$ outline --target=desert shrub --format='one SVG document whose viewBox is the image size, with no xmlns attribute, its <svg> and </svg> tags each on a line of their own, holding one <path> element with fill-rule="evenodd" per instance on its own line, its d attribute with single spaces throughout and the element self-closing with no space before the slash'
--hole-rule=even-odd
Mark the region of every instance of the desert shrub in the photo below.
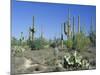
<svg viewBox="0 0 100 75">
<path fill-rule="evenodd" d="M 20 46 L 14 46 L 16 47 L 12 48 L 12 55 L 17 56 L 22 56 L 24 51 L 26 50 Z"/>
<path fill-rule="evenodd" d="M 89 37 L 92 44 L 92 46 L 96 46 L 96 33 L 92 31 L 91 33 L 90 31 Z"/>
<path fill-rule="evenodd" d="M 67 42 L 64 41 L 64 44 L 66 44 L 67 48 L 71 49 L 82 50 L 90 46 L 91 43 L 90 38 L 83 33 L 78 33 L 73 37 L 75 38 L 71 38 L 67 40 Z"/>
<path fill-rule="evenodd" d="M 83 42 L 85 46 L 85 47 L 90 45 L 90 43 L 91 43 L 89 38 L 87 37 L 85 37 L 84 40 L 84 42 Z"/>
<path fill-rule="evenodd" d="M 77 33 L 79 34 L 76 34 L 74 42 L 74 45 L 75 49 L 80 50 L 82 50 L 90 45 L 90 39 L 88 37 L 81 33 Z"/>
<path fill-rule="evenodd" d="M 22 41 L 21 39 L 18 39 L 14 37 L 12 37 L 11 40 L 11 45 L 14 46 L 24 46 L 22 47 L 27 46 L 27 41 L 26 40 Z"/>
<path fill-rule="evenodd" d="M 59 38 L 56 38 L 58 39 L 54 39 L 50 44 L 49 42 L 50 47 L 55 48 L 57 45 L 59 47 L 61 44 L 61 42 Z"/>
<path fill-rule="evenodd" d="M 19 40 L 16 39 L 18 38 L 12 37 L 11 38 L 11 44 L 12 46 L 19 45 Z"/>
<path fill-rule="evenodd" d="M 47 59 L 45 63 L 46 65 L 51 66 L 55 66 L 56 62 L 56 58 L 51 58 L 53 59 Z"/>
<path fill-rule="evenodd" d="M 55 48 L 56 46 L 56 42 L 55 44 L 54 42 L 50 44 L 50 47 Z"/>
<path fill-rule="evenodd" d="M 31 41 L 29 42 L 29 46 L 32 50 L 36 49 L 40 49 L 44 47 L 43 46 L 40 41 L 41 40 L 34 40 L 36 41 Z"/>
<path fill-rule="evenodd" d="M 73 43 L 72 39 L 68 39 L 66 45 L 67 43 L 67 48 L 72 48 Z"/>
<path fill-rule="evenodd" d="M 29 47 L 33 50 L 34 49 L 43 49 L 45 45 L 49 44 L 48 43 L 44 38 L 40 39 L 42 38 L 37 38 L 33 41 L 29 41 L 28 43 Z"/>
</svg>

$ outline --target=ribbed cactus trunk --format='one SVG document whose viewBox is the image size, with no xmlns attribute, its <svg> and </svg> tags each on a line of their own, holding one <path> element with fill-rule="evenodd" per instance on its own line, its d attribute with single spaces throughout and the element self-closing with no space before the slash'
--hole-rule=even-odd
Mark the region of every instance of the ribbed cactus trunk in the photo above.
<svg viewBox="0 0 100 75">
<path fill-rule="evenodd" d="M 61 25 L 61 48 L 63 48 L 63 25 Z"/>
<path fill-rule="evenodd" d="M 67 22 L 64 23 L 64 32 L 67 37 L 67 39 L 70 39 L 71 38 L 71 34 L 72 34 L 71 30 L 70 17 L 70 10 L 68 8 L 68 17 Z"/>
<path fill-rule="evenodd" d="M 90 26 L 91 30 L 90 28 L 91 32 L 93 32 L 93 17 L 91 15 L 91 28 Z"/>
<path fill-rule="evenodd" d="M 80 33 L 80 16 L 78 16 L 78 33 Z"/>
<path fill-rule="evenodd" d="M 33 25 L 31 30 L 32 34 L 32 42 L 34 39 L 34 15 L 33 18 Z"/>
<path fill-rule="evenodd" d="M 29 40 L 32 41 L 34 40 L 34 35 L 35 31 L 34 24 L 34 15 L 33 18 L 33 23 L 32 27 L 29 27 Z"/>
<path fill-rule="evenodd" d="M 64 24 L 64 32 L 66 36 L 67 34 L 67 26 L 65 22 Z"/>
<path fill-rule="evenodd" d="M 69 23 L 68 21 L 68 24 L 67 31 L 68 29 L 67 34 L 68 40 L 71 36 L 71 30 L 70 32 L 71 29 Z"/>
<path fill-rule="evenodd" d="M 20 45 L 22 45 L 22 41 L 24 40 L 23 33 L 24 32 L 21 32 L 20 39 Z"/>
<path fill-rule="evenodd" d="M 41 41 L 43 38 L 43 25 L 41 25 L 41 36 L 40 34 L 41 37 Z"/>
<path fill-rule="evenodd" d="M 33 43 L 34 39 L 34 35 L 35 31 L 34 24 L 34 15 L 32 20 L 33 22 L 32 27 L 29 27 L 29 39 L 28 43 L 32 50 L 33 50 L 34 44 L 33 46 L 34 41 Z"/>
<path fill-rule="evenodd" d="M 70 20 L 70 10 L 68 8 L 68 17 L 67 28 L 68 32 L 67 30 L 68 35 L 67 33 L 68 40 L 71 36 L 71 31 Z"/>
<path fill-rule="evenodd" d="M 72 48 L 75 49 L 75 43 L 76 45 L 75 40 L 75 17 L 73 15 L 73 29 L 72 27 L 73 34 L 72 38 L 73 40 L 73 44 Z"/>
<path fill-rule="evenodd" d="M 31 41 L 31 27 L 29 27 L 29 35 L 28 40 Z"/>
<path fill-rule="evenodd" d="M 74 15 L 73 18 L 73 31 L 72 29 L 73 33 L 73 41 L 75 37 L 75 26 Z"/>
</svg>

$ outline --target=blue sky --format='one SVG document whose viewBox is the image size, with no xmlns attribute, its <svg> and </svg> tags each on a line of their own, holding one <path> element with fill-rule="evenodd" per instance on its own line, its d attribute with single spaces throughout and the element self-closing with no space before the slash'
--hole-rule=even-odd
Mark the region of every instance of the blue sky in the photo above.
<svg viewBox="0 0 100 75">
<path fill-rule="evenodd" d="M 35 33 L 35 37 L 39 37 L 41 32 L 41 25 L 43 28 L 44 37 L 48 39 L 53 39 L 55 36 L 59 38 L 60 37 L 61 29 L 61 24 L 63 24 L 66 20 L 67 22 L 68 12 L 68 7 L 70 10 L 71 19 L 72 19 L 73 16 L 75 16 L 76 33 L 77 31 L 77 18 L 79 14 L 80 16 L 80 21 L 81 26 L 85 25 L 84 27 L 86 28 L 86 32 L 88 33 L 90 29 L 91 20 L 91 16 L 93 16 L 94 24 L 94 28 L 96 25 L 96 7 L 94 6 L 87 6 L 79 5 L 63 4 L 56 4 L 46 3 L 30 2 L 23 2 L 12 0 L 12 15 L 11 13 L 12 19 L 12 36 L 17 37 L 15 38 L 19 38 L 20 34 L 20 32 L 24 32 L 23 33 L 26 39 L 27 37 L 28 39 L 28 30 L 31 25 L 32 27 L 33 22 L 32 21 L 32 16 L 36 17 L 35 18 L 35 28 L 36 32 Z M 72 24 L 72 20 L 71 20 L 71 24 Z M 65 38 L 66 38 L 65 34 L 64 37 Z"/>
</svg>

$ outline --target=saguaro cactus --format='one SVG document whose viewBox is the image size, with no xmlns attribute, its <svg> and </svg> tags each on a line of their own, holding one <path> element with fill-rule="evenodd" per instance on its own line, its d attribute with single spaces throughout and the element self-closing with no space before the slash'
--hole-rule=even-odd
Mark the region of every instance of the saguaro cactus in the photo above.
<svg viewBox="0 0 100 75">
<path fill-rule="evenodd" d="M 78 33 L 80 33 L 80 16 L 78 16 Z"/>
<path fill-rule="evenodd" d="M 41 25 L 41 41 L 43 38 L 43 25 Z"/>
<path fill-rule="evenodd" d="M 31 33 L 31 38 L 30 36 L 32 42 L 34 39 L 35 28 L 34 27 L 34 15 L 33 17 L 33 23 L 32 28 L 28 28 L 30 29 L 29 33 Z"/>
<path fill-rule="evenodd" d="M 28 43 L 32 50 L 34 49 L 34 41 L 33 43 L 34 39 L 34 35 L 35 31 L 34 24 L 34 15 L 33 18 L 33 23 L 32 27 L 29 27 L 29 39 Z"/>
<path fill-rule="evenodd" d="M 75 27 L 74 16 L 73 17 L 73 38 L 74 40 L 75 32 Z"/>
<path fill-rule="evenodd" d="M 70 18 L 70 12 L 68 8 L 68 18 L 67 23 L 64 23 L 64 30 L 66 36 L 67 34 L 68 40 L 71 36 L 71 31 Z"/>
<path fill-rule="evenodd" d="M 96 46 L 96 32 L 93 26 L 93 17 L 91 15 L 91 25 L 90 29 L 90 33 L 89 37 L 90 35 L 90 39 L 91 41 L 93 46 Z"/>
<path fill-rule="evenodd" d="M 63 48 L 63 25 L 61 25 L 61 48 Z"/>
<path fill-rule="evenodd" d="M 90 26 L 91 30 L 90 28 L 91 32 L 93 32 L 93 17 L 91 15 L 91 28 Z"/>
<path fill-rule="evenodd" d="M 21 46 L 24 39 L 23 34 L 23 32 L 21 32 L 20 39 L 20 44 Z"/>
<path fill-rule="evenodd" d="M 31 39 L 31 31 L 30 33 L 31 27 L 29 27 L 29 42 Z"/>
<path fill-rule="evenodd" d="M 64 24 L 64 32 L 66 36 L 67 34 L 67 26 L 65 22 Z"/>
<path fill-rule="evenodd" d="M 73 31 L 72 29 L 73 34 L 72 38 L 73 40 L 73 44 L 72 48 L 75 49 L 75 43 L 76 45 L 75 40 L 75 17 L 73 15 L 73 29 L 72 27 Z"/>
<path fill-rule="evenodd" d="M 68 18 L 67 25 L 68 27 L 67 28 L 68 32 L 67 30 L 68 35 L 67 35 L 69 39 L 71 36 L 71 30 L 70 19 L 70 10 L 68 8 Z"/>
</svg>

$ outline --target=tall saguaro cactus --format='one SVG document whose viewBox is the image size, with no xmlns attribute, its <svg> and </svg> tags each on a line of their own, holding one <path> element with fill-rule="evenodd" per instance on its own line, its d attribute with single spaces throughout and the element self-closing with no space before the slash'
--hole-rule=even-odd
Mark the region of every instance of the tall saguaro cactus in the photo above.
<svg viewBox="0 0 100 75">
<path fill-rule="evenodd" d="M 93 16 L 91 16 L 91 28 L 90 26 L 91 30 L 90 28 L 91 32 L 93 32 Z"/>
<path fill-rule="evenodd" d="M 73 39 L 74 41 L 75 31 L 75 23 L 74 19 L 75 17 L 73 15 Z"/>
<path fill-rule="evenodd" d="M 31 33 L 31 37 L 30 38 L 32 42 L 34 39 L 35 28 L 34 27 L 34 15 L 33 17 L 33 24 L 31 28 L 30 29 L 29 33 Z"/>
<path fill-rule="evenodd" d="M 71 36 L 71 30 L 70 19 L 70 10 L 68 8 L 68 18 L 67 25 L 68 27 L 67 28 L 68 32 L 67 30 L 68 35 L 67 35 L 69 39 Z"/>
<path fill-rule="evenodd" d="M 33 27 L 31 28 L 32 36 L 32 40 L 33 42 L 35 30 L 34 25 L 34 15 L 33 17 Z"/>
<path fill-rule="evenodd" d="M 96 46 L 96 32 L 93 26 L 93 17 L 91 15 L 91 21 L 90 34 L 90 39 L 91 41 L 93 46 Z"/>
<path fill-rule="evenodd" d="M 73 29 L 72 27 L 73 37 L 72 35 L 73 43 L 72 48 L 75 49 L 75 43 L 76 45 L 75 40 L 75 17 L 73 15 Z"/>
<path fill-rule="evenodd" d="M 64 23 L 64 29 L 65 35 L 67 35 L 68 40 L 71 36 L 71 31 L 70 18 L 70 12 L 68 8 L 68 18 L 67 23 Z"/>
<path fill-rule="evenodd" d="M 61 48 L 63 48 L 63 25 L 61 25 Z"/>
<path fill-rule="evenodd" d="M 34 24 L 34 15 L 33 18 L 33 23 L 32 27 L 29 27 L 29 39 L 28 43 L 32 50 L 34 49 L 34 41 L 33 43 L 34 39 L 34 35 L 35 31 Z"/>
<path fill-rule="evenodd" d="M 23 34 L 23 32 L 21 32 L 20 39 L 20 44 L 21 46 L 24 39 Z"/>
<path fill-rule="evenodd" d="M 66 36 L 67 34 L 67 26 L 65 22 L 64 24 L 64 32 Z"/>
<path fill-rule="evenodd" d="M 78 33 L 80 33 L 80 16 L 78 16 Z"/>
<path fill-rule="evenodd" d="M 41 39 L 43 39 L 43 25 L 41 25 Z"/>
<path fill-rule="evenodd" d="M 29 42 L 31 39 L 31 30 L 30 32 L 31 28 L 30 26 L 29 29 Z"/>
</svg>

